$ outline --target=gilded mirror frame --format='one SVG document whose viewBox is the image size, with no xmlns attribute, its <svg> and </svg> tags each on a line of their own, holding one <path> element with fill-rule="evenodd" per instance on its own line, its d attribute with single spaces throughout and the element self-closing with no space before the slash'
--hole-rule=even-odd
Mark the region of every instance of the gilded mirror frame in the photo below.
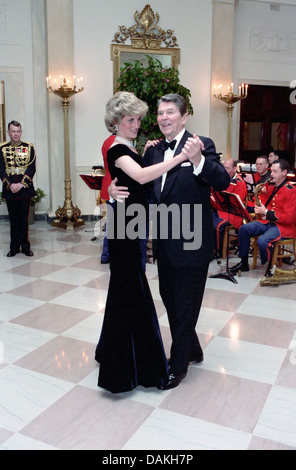
<svg viewBox="0 0 296 470">
<path fill-rule="evenodd" d="M 120 69 L 124 66 L 124 62 L 134 62 L 140 59 L 142 55 L 148 55 L 156 58 L 162 62 L 162 64 L 177 69 L 180 62 L 180 49 L 161 48 L 157 50 L 153 49 L 136 49 L 131 46 L 125 45 L 121 45 L 111 44 L 111 60 L 113 60 L 113 86 L 114 94 L 117 90 L 118 86 L 118 81 L 120 74 Z M 170 64 L 168 64 L 166 60 L 162 60 L 163 57 L 170 58 Z M 129 57 L 126 61 L 123 56 L 126 52 L 130 58 Z"/>
<path fill-rule="evenodd" d="M 129 62 L 134 63 L 137 59 L 141 62 L 145 61 L 145 56 L 148 55 L 157 58 L 165 66 L 177 69 L 180 62 L 180 50 L 178 47 L 176 36 L 173 36 L 174 31 L 170 29 L 164 30 L 158 26 L 159 18 L 158 13 L 154 13 L 150 5 L 146 5 L 142 12 L 135 11 L 134 18 L 137 23 L 128 28 L 124 26 L 119 26 L 119 31 L 115 34 L 113 42 L 111 45 L 111 59 L 113 62 L 113 89 L 115 93 L 118 88 L 118 81 L 120 74 L 120 69 L 124 67 L 124 62 Z M 125 41 L 130 38 L 131 45 L 126 45 Z M 166 47 L 160 47 L 163 41 Z"/>
</svg>

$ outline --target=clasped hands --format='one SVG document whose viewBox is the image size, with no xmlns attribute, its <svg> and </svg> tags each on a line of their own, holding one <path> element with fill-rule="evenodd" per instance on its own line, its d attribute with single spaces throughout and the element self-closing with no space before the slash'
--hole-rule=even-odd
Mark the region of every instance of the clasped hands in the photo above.
<svg viewBox="0 0 296 470">
<path fill-rule="evenodd" d="M 194 164 L 197 168 L 201 161 L 202 153 L 204 149 L 205 148 L 203 143 L 200 139 L 195 133 L 192 137 L 188 138 L 183 148 L 181 153 L 186 157 L 186 159 L 190 160 L 192 164 Z"/>
<path fill-rule="evenodd" d="M 22 183 L 11 183 L 9 187 L 10 191 L 14 194 L 18 193 L 24 186 Z"/>
<path fill-rule="evenodd" d="M 194 136 L 188 138 L 181 152 L 184 157 L 184 161 L 189 159 L 197 168 L 201 161 L 202 153 L 204 149 L 204 144 L 196 134 L 192 135 Z M 115 186 L 119 179 L 115 178 L 111 183 L 108 189 L 110 197 L 118 202 L 123 202 L 123 200 L 129 197 L 129 192 L 127 187 L 123 186 Z M 145 146 L 144 153 L 151 146 L 155 146 L 159 141 L 158 139 L 154 141 L 148 141 Z"/>
</svg>

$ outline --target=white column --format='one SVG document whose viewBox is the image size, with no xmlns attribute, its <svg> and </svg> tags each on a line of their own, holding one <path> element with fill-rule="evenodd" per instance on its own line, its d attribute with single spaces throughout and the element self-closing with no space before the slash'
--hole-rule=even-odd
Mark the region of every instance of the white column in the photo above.
<svg viewBox="0 0 296 470">
<path fill-rule="evenodd" d="M 213 0 L 212 29 L 212 60 L 211 69 L 212 73 L 211 82 L 212 86 L 211 93 L 211 106 L 210 129 L 210 135 L 217 147 L 217 152 L 222 152 L 226 157 L 227 141 L 227 130 L 228 122 L 227 109 L 225 104 L 213 97 L 214 85 L 218 86 L 221 82 L 224 86 L 225 95 L 227 92 L 227 88 L 232 81 L 233 44 L 234 14 L 234 0 Z"/>
<path fill-rule="evenodd" d="M 73 0 L 51 0 L 47 1 L 48 59 L 48 66 L 47 75 L 58 77 L 62 74 L 65 77 L 73 77 L 74 57 L 73 24 Z M 63 206 L 64 200 L 65 175 L 64 174 L 64 135 L 63 112 L 60 98 L 52 94 L 48 94 L 49 106 L 50 140 L 49 145 L 50 163 L 52 205 L 49 217 L 55 217 L 55 212 L 58 206 Z M 72 181 L 75 181 L 75 169 L 74 110 L 75 102 L 71 99 L 71 109 L 69 115 L 70 157 L 72 161 L 71 166 L 72 171 L 71 176 Z M 75 187 L 73 188 L 73 199 L 76 201 Z M 44 76 L 44 87 L 46 87 L 46 76 Z"/>
</svg>

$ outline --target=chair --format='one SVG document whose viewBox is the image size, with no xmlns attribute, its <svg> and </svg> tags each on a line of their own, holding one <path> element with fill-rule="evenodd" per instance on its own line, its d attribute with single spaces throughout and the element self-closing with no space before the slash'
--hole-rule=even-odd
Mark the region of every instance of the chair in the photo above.
<svg viewBox="0 0 296 470">
<path fill-rule="evenodd" d="M 292 238 L 287 239 L 283 239 L 275 242 L 274 244 L 272 260 L 271 265 L 271 271 L 273 267 L 278 265 L 282 267 L 282 259 L 294 254 L 294 257 L 296 257 L 296 239 Z M 255 269 L 257 264 L 258 250 L 258 245 L 257 241 L 258 237 L 254 237 L 253 246 L 253 269 Z"/>
<path fill-rule="evenodd" d="M 234 226 L 230 225 L 226 225 L 224 232 L 224 235 L 222 249 L 222 258 L 225 259 L 227 255 L 227 246 L 229 250 L 229 245 L 231 241 L 238 241 L 238 234 L 237 230 Z"/>
</svg>

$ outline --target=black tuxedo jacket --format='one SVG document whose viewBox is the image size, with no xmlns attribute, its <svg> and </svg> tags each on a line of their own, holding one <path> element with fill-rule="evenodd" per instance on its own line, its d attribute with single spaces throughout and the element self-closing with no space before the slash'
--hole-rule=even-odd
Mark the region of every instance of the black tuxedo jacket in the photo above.
<svg viewBox="0 0 296 470">
<path fill-rule="evenodd" d="M 214 247 L 214 237 L 210 201 L 210 193 L 211 187 L 217 191 L 226 190 L 230 183 L 230 178 L 220 161 L 213 141 L 205 137 L 200 137 L 205 146 L 203 153 L 205 157 L 205 162 L 201 173 L 196 177 L 193 172 L 193 165 L 188 161 L 177 166 L 168 172 L 163 190 L 161 191 L 162 176 L 153 182 L 153 249 L 155 258 L 161 256 L 169 259 L 173 265 L 183 267 L 197 267 L 202 264 L 206 264 L 213 259 Z M 144 158 L 147 165 L 155 164 L 164 161 L 164 153 L 160 142 L 157 146 L 148 148 Z M 175 155 L 179 154 L 188 138 L 193 135 L 186 131 L 175 151 Z"/>
</svg>

